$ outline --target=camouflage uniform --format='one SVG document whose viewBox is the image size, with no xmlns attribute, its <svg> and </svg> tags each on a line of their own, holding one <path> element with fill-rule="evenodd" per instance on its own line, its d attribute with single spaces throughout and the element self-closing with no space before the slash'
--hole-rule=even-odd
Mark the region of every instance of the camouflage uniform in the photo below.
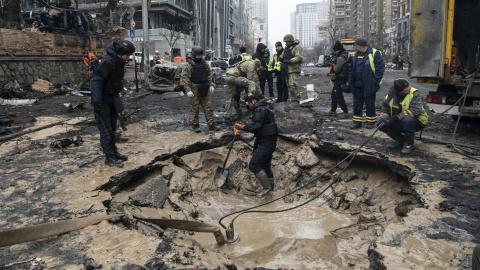
<svg viewBox="0 0 480 270">
<path fill-rule="evenodd" d="M 285 54 L 288 49 L 294 47 L 291 50 L 292 58 L 290 59 L 291 63 L 288 66 L 286 74 L 286 80 L 288 88 L 292 101 L 299 101 L 301 100 L 298 88 L 298 77 L 301 71 L 301 64 L 303 60 L 303 48 L 299 44 L 299 40 L 295 39 L 291 45 L 285 47 L 284 51 L 280 57 L 280 59 L 284 59 Z"/>
<path fill-rule="evenodd" d="M 227 117 L 231 117 L 232 113 L 231 112 L 232 102 L 237 114 L 240 114 L 241 112 L 239 101 L 240 99 L 240 95 L 244 88 L 248 88 L 249 92 L 257 91 L 257 93 L 261 93 L 260 85 L 258 77 L 256 70 L 260 65 L 259 61 L 250 60 L 246 60 L 238 63 L 229 68 L 226 73 L 227 77 L 226 82 L 227 82 L 226 95 L 226 107 Z"/>
<path fill-rule="evenodd" d="M 203 109 L 208 125 L 211 126 L 214 124 L 214 120 L 213 107 L 210 98 L 210 93 L 208 93 L 206 97 L 200 97 L 198 89 L 198 84 L 194 84 L 191 80 L 193 66 L 189 62 L 185 62 L 182 67 L 183 71 L 181 76 L 180 83 L 184 88 L 186 92 L 192 91 L 194 97 L 189 97 L 190 113 L 189 123 L 194 129 L 199 123 L 199 105 L 201 105 Z M 205 64 L 207 74 L 208 78 L 208 83 L 210 86 L 214 86 L 212 79 L 212 73 L 210 68 L 208 64 Z"/>
</svg>

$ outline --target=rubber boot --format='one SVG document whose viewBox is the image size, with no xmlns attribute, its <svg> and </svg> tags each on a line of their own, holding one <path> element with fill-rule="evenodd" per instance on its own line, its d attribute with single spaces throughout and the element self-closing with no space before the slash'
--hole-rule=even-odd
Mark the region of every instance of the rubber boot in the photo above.
<svg viewBox="0 0 480 270">
<path fill-rule="evenodd" d="M 274 191 L 274 185 L 275 187 L 274 178 L 272 177 L 270 178 L 268 178 L 270 185 L 271 191 Z"/>
<path fill-rule="evenodd" d="M 261 184 L 263 188 L 258 194 L 257 192 L 257 197 L 263 197 L 268 194 L 271 190 L 271 188 L 269 180 L 265 172 L 263 170 L 261 171 L 255 175 L 258 180 Z"/>
<path fill-rule="evenodd" d="M 405 133 L 404 138 L 404 142 L 403 147 L 401 151 L 401 154 L 405 154 L 406 155 L 411 153 L 413 149 L 414 135 L 414 133 Z"/>
<path fill-rule="evenodd" d="M 402 134 L 388 133 L 386 133 L 388 136 L 394 140 L 394 142 L 393 142 L 387 146 L 390 149 L 394 149 L 402 147 L 404 140 L 404 138 Z"/>
</svg>

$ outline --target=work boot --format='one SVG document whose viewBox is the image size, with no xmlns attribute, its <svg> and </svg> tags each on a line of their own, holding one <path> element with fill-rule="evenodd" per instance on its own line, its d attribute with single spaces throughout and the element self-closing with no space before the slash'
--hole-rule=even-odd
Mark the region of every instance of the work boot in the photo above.
<svg viewBox="0 0 480 270">
<path fill-rule="evenodd" d="M 354 121 L 352 125 L 351 124 L 350 129 L 357 129 L 361 128 L 362 124 L 361 122 Z"/>
<path fill-rule="evenodd" d="M 391 149 L 395 149 L 399 148 L 403 146 L 403 142 L 404 140 L 403 135 L 399 134 L 395 134 L 387 133 L 388 136 L 394 140 L 395 141 L 387 145 L 387 148 Z"/>
<path fill-rule="evenodd" d="M 268 178 L 270 185 L 271 191 L 274 191 L 274 185 L 275 187 L 274 178 L 272 177 L 270 178 Z"/>
<path fill-rule="evenodd" d="M 261 171 L 255 175 L 258 180 L 261 184 L 263 188 L 258 194 L 257 192 L 257 197 L 263 197 L 268 194 L 271 190 L 271 188 L 269 180 L 265 172 L 266 171 Z"/>
<path fill-rule="evenodd" d="M 404 140 L 403 149 L 402 147 L 401 153 L 406 155 L 411 153 L 413 149 L 414 135 L 414 133 L 405 133 Z"/>
<path fill-rule="evenodd" d="M 209 130 L 219 131 L 220 130 L 220 126 L 219 128 L 214 122 L 212 125 L 209 125 Z"/>
<path fill-rule="evenodd" d="M 201 130 L 198 124 L 194 125 L 193 128 L 194 132 L 199 133 L 201 132 Z"/>
<path fill-rule="evenodd" d="M 115 166 L 119 168 L 122 168 L 123 167 L 123 163 L 115 158 L 116 157 L 109 157 L 107 156 L 105 160 L 105 165 L 111 166 Z"/>
<path fill-rule="evenodd" d="M 326 115 L 331 116 L 335 116 L 336 114 L 336 112 L 334 111 L 330 111 L 326 113 Z"/>
<path fill-rule="evenodd" d="M 366 127 L 368 129 L 373 129 L 375 124 L 374 122 L 367 122 Z"/>
<path fill-rule="evenodd" d="M 118 160 L 122 161 L 126 161 L 128 160 L 128 156 L 120 154 L 121 153 L 116 152 L 115 154 L 115 158 Z"/>
<path fill-rule="evenodd" d="M 340 119 L 346 119 L 350 117 L 348 113 L 342 112 L 344 113 L 337 114 L 337 117 Z"/>
</svg>

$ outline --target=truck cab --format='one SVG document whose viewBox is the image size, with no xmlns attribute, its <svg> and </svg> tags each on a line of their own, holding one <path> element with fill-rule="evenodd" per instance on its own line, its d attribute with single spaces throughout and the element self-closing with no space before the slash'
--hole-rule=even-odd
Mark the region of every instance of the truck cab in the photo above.
<svg viewBox="0 0 480 270">
<path fill-rule="evenodd" d="M 354 47 L 354 40 L 352 39 L 341 39 L 340 41 L 343 45 L 344 49 L 352 56 L 354 55 L 356 51 Z"/>
<path fill-rule="evenodd" d="M 427 99 L 428 108 L 432 111 L 438 113 L 446 112 L 455 118 L 459 116 L 480 117 L 480 78 L 478 74 L 479 62 L 480 38 L 478 27 L 480 23 L 480 2 L 467 0 L 441 0 L 435 1 L 420 0 L 412 2 L 412 42 L 409 69 L 409 77 L 417 79 L 417 83 L 429 83 L 438 84 L 437 90 L 429 92 Z M 456 103 L 465 95 L 465 102 L 462 107 L 463 101 Z"/>
</svg>

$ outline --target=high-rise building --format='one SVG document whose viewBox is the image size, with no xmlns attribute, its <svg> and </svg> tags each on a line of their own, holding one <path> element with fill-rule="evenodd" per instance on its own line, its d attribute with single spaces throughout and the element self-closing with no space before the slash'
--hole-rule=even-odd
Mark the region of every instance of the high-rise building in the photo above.
<svg viewBox="0 0 480 270">
<path fill-rule="evenodd" d="M 297 4 L 295 13 L 293 17 L 292 15 L 291 21 L 294 21 L 294 29 L 292 29 L 292 35 L 299 40 L 301 45 L 306 48 L 313 48 L 318 41 L 317 28 L 319 21 L 327 20 L 328 11 L 329 7 L 329 1 L 322 1 L 324 2 L 311 3 Z"/>
<path fill-rule="evenodd" d="M 268 0 L 257 0 L 255 1 L 251 1 L 251 8 L 250 12 L 252 24 L 252 33 L 251 33 L 253 41 L 254 49 L 258 43 L 268 44 Z"/>
</svg>

